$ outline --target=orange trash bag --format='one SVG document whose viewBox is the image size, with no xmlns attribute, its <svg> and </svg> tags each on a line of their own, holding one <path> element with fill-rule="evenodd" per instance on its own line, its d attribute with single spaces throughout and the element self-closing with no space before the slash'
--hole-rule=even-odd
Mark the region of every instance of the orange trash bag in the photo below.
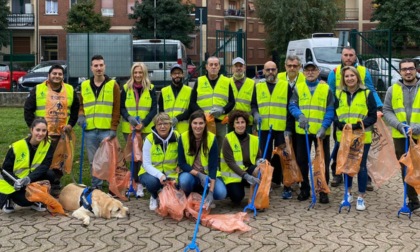
<svg viewBox="0 0 420 252">
<path fill-rule="evenodd" d="M 326 193 L 330 193 L 330 190 L 326 181 L 325 172 L 325 155 L 323 147 L 323 143 L 322 139 L 318 138 L 317 139 L 317 146 L 314 160 L 312 161 L 313 171 L 314 180 L 316 193 L 322 192 Z"/>
<path fill-rule="evenodd" d="M 63 207 L 62 206 L 59 202 L 59 201 L 49 194 L 50 186 L 50 184 L 48 180 L 43 180 L 45 181 L 41 181 L 30 183 L 26 188 L 25 196 L 29 202 L 40 202 L 46 205 L 49 212 L 52 214 L 56 213 L 68 216 L 64 211 Z"/>
<path fill-rule="evenodd" d="M 128 200 L 124 194 L 129 185 L 130 181 L 130 172 L 125 163 L 124 154 L 116 137 L 111 140 L 109 138 L 105 138 L 96 152 L 94 158 L 92 165 L 92 172 L 93 176 L 103 180 L 107 180 L 109 183 L 109 190 L 117 196 L 122 200 Z"/>
<path fill-rule="evenodd" d="M 76 139 L 75 134 L 73 130 L 71 130 L 70 134 L 64 133 L 66 132 L 61 133 L 61 135 L 54 152 L 53 159 L 50 168 L 53 169 L 58 169 L 63 172 L 70 174 L 71 170 L 72 170 L 74 154 L 74 147 L 76 143 Z"/>
<path fill-rule="evenodd" d="M 215 229 L 230 233 L 237 231 L 246 232 L 251 230 L 251 227 L 247 225 L 244 221 L 249 221 L 249 216 L 244 212 L 239 212 L 235 214 L 209 214 L 210 208 L 208 211 L 203 208 L 201 219 L 201 224 L 204 226 Z M 191 217 L 197 219 L 201 201 L 202 197 L 201 195 L 193 191 L 189 196 L 187 200 L 187 206 L 185 212 L 187 217 Z"/>
<path fill-rule="evenodd" d="M 136 131 L 134 139 L 134 161 L 137 162 L 142 161 L 142 152 L 143 142 L 140 131 Z M 132 133 L 130 133 L 127 138 L 127 142 L 124 151 L 124 155 L 126 161 L 131 162 L 131 158 L 133 147 L 133 142 Z"/>
<path fill-rule="evenodd" d="M 371 146 L 369 150 L 367 163 L 368 173 L 374 184 L 379 187 L 384 183 L 394 176 L 400 171 L 401 167 L 397 158 L 395 154 L 395 148 L 393 142 L 392 136 L 386 125 L 382 119 L 378 118 L 376 123 L 373 125 L 372 134 L 372 141 Z"/>
<path fill-rule="evenodd" d="M 352 130 L 351 124 L 346 124 L 343 129 L 341 138 L 340 145 L 337 156 L 336 176 L 344 173 L 352 177 L 358 173 L 360 169 L 360 165 L 363 154 L 364 148 L 364 140 L 365 138 L 363 124 L 361 130 Z"/>
<path fill-rule="evenodd" d="M 403 155 L 402 156 L 399 161 L 407 167 L 405 179 L 404 181 L 411 186 L 414 187 L 418 194 L 420 191 L 420 168 L 419 170 L 418 166 L 420 163 L 420 140 L 417 145 L 412 138 L 410 137 L 410 144 L 408 152 Z"/>
<path fill-rule="evenodd" d="M 270 192 L 272 176 L 274 169 L 266 159 L 266 162 L 261 164 L 260 165 L 257 169 L 261 172 L 260 181 L 256 195 L 254 203 L 255 208 L 258 209 L 265 209 L 269 207 L 269 192 Z M 248 203 L 250 203 L 254 190 L 255 185 L 251 185 L 253 186 L 250 186 L 250 197 L 248 201 Z"/>
<path fill-rule="evenodd" d="M 276 147 L 273 151 L 273 154 L 277 154 L 280 158 L 281 166 L 282 167 L 283 181 L 284 186 L 290 187 L 292 184 L 302 182 L 303 178 L 299 167 L 296 160 L 295 155 L 291 141 L 290 137 L 286 135 L 284 145 L 280 146 L 280 148 Z"/>
<path fill-rule="evenodd" d="M 216 134 L 216 123 L 213 115 L 210 115 L 210 114 L 206 112 L 205 114 L 206 118 L 207 130 L 208 130 L 214 134 Z"/>
<path fill-rule="evenodd" d="M 187 205 L 187 199 L 184 192 L 175 188 L 175 180 L 170 180 L 164 185 L 162 190 L 159 194 L 159 207 L 157 211 L 158 214 L 164 217 L 169 215 L 172 218 L 178 221 L 181 221 L 184 215 L 184 211 Z"/>
</svg>

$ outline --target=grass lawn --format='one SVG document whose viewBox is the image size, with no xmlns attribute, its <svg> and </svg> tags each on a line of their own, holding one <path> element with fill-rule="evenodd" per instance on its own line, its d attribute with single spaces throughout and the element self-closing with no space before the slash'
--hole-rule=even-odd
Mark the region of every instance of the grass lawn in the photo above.
<svg viewBox="0 0 420 252">
<path fill-rule="evenodd" d="M 29 129 L 26 124 L 24 118 L 23 108 L 12 108 L 0 107 L 0 159 L 2 164 L 10 145 L 14 142 L 26 137 L 29 135 Z M 75 154 L 73 164 L 72 173 L 63 177 L 61 181 L 63 186 L 72 182 L 71 175 L 78 182 L 79 177 L 81 145 L 81 138 L 82 132 L 81 128 L 77 124 L 74 128 L 76 136 L 76 141 Z M 86 147 L 85 149 L 83 167 L 82 171 L 83 177 L 82 183 L 87 185 L 91 184 L 90 168 L 87 156 Z M 118 138 L 121 146 L 125 146 L 125 141 L 120 129 L 118 131 Z"/>
</svg>

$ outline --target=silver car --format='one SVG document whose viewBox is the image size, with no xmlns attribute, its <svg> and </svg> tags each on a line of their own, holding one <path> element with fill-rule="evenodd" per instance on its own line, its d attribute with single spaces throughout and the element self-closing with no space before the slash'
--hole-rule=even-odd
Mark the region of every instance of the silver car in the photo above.
<svg viewBox="0 0 420 252">
<path fill-rule="evenodd" d="M 373 80 L 373 84 L 377 91 L 387 91 L 388 87 L 397 82 L 401 77 L 398 71 L 399 69 L 399 62 L 402 60 L 395 58 L 391 58 L 391 75 L 390 73 L 391 78 L 389 78 L 389 67 L 388 60 L 381 58 L 372 58 L 365 61 L 365 67 L 369 70 Z"/>
</svg>

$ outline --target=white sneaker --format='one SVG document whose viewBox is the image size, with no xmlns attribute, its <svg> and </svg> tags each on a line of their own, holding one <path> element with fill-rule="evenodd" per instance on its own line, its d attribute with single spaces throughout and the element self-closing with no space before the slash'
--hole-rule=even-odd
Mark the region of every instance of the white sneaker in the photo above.
<svg viewBox="0 0 420 252">
<path fill-rule="evenodd" d="M 364 199 L 360 197 L 357 198 L 356 210 L 361 211 L 365 210 L 366 208 Z"/>
<path fill-rule="evenodd" d="M 9 213 L 7 214 L 14 212 L 15 210 L 15 206 L 14 202 L 10 199 L 8 199 L 4 205 L 2 209 L 2 211 L 5 213 Z"/>
<path fill-rule="evenodd" d="M 42 203 L 36 202 L 31 206 L 31 209 L 41 212 L 43 212 L 47 210 L 47 209 Z"/>
<path fill-rule="evenodd" d="M 151 196 L 150 198 L 149 209 L 152 211 L 156 210 L 158 206 L 158 202 L 157 199 L 156 199 Z"/>
<path fill-rule="evenodd" d="M 347 201 L 350 203 L 354 202 L 353 201 L 353 195 L 349 193 L 347 193 Z M 344 199 L 342 202 L 341 200 L 341 204 L 342 204 L 344 203 Z"/>
<path fill-rule="evenodd" d="M 140 197 L 144 197 L 144 189 L 142 184 L 138 184 L 137 187 L 137 189 L 136 196 L 142 198 Z"/>
</svg>

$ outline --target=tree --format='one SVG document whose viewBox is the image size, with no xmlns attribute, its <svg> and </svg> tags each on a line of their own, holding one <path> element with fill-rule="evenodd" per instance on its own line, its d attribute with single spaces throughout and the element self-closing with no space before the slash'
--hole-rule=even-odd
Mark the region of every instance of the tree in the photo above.
<svg viewBox="0 0 420 252">
<path fill-rule="evenodd" d="M 417 1 L 403 0 L 373 0 L 373 6 L 375 9 L 371 21 L 380 21 L 376 29 L 390 29 L 392 34 L 392 47 L 395 48 L 405 49 L 408 44 L 415 42 L 416 46 L 420 46 L 420 20 L 418 17 L 418 13 L 420 13 L 420 6 Z"/>
<path fill-rule="evenodd" d="M 97 32 L 99 33 L 104 32 L 108 32 L 111 26 L 110 18 L 102 17 L 101 13 L 95 13 L 94 9 L 95 5 L 95 0 L 78 0 L 76 4 L 72 5 L 70 10 L 67 14 L 67 25 L 63 27 L 67 32 L 80 33 L 93 32 Z"/>
<path fill-rule="evenodd" d="M 189 14 L 193 10 L 194 6 L 188 3 L 184 4 L 179 0 L 143 0 L 141 4 L 136 1 L 135 5 L 133 9 L 133 14 L 128 15 L 130 19 L 135 19 L 136 21 L 135 25 L 131 31 L 134 37 L 144 39 L 154 38 L 154 33 L 156 33 L 156 38 L 174 39 L 179 40 L 189 48 L 191 45 L 191 39 L 188 35 L 194 33 L 195 25 L 193 20 Z M 154 29 L 155 16 L 156 18 L 156 32 Z M 154 7 L 154 1 L 156 1 L 156 10 Z"/>
<path fill-rule="evenodd" d="M 332 32 L 338 17 L 338 12 L 334 0 L 300 0 L 296 1 L 284 0 L 256 0 L 255 3 L 257 15 L 263 22 L 267 36 L 266 40 L 266 44 L 268 51 L 276 51 L 280 54 L 286 53 L 288 42 L 291 40 L 309 38 L 313 32 Z"/>
<path fill-rule="evenodd" d="M 10 36 L 8 28 L 8 21 L 7 17 L 10 12 L 8 4 L 8 0 L 0 0 L 0 50 L 3 46 L 5 47 L 9 45 L 10 40 Z"/>
</svg>

